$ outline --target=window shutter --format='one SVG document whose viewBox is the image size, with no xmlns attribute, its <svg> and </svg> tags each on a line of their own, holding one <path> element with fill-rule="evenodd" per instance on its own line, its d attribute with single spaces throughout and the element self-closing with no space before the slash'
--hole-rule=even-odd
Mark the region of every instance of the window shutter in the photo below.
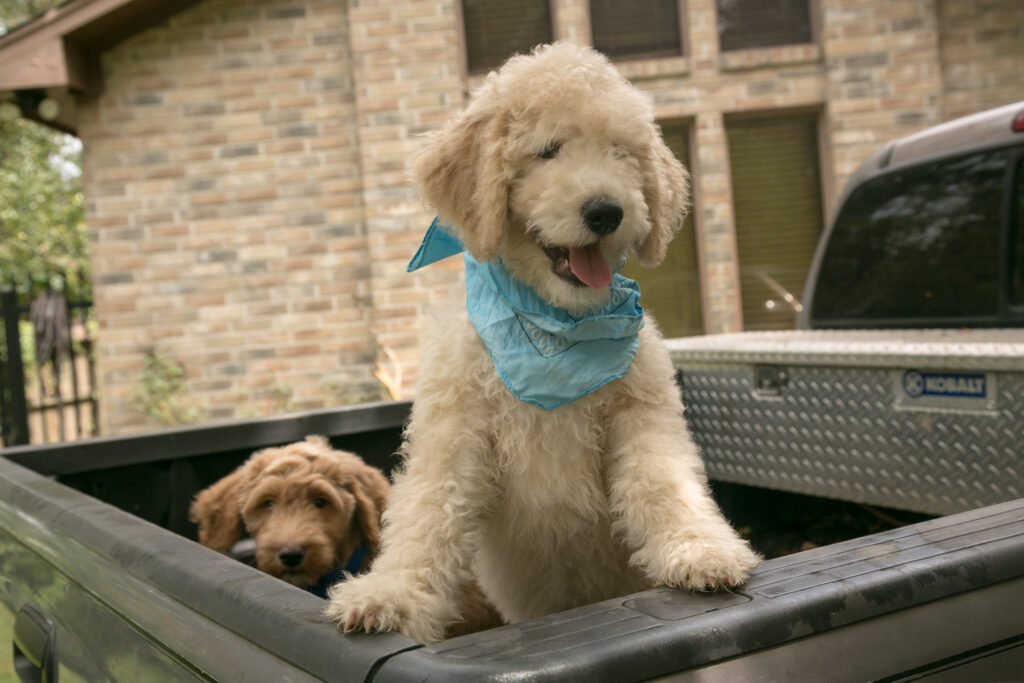
<svg viewBox="0 0 1024 683">
<path fill-rule="evenodd" d="M 795 325 L 806 277 L 823 225 L 816 114 L 780 118 L 759 118 L 730 121 L 726 124 L 731 168 L 744 330 L 792 329 Z"/>
<path fill-rule="evenodd" d="M 634 59 L 681 55 L 683 51 L 681 38 L 678 0 L 633 0 L 629 3 L 618 0 L 590 0 L 590 16 L 593 47 L 614 59 Z"/>
<path fill-rule="evenodd" d="M 468 69 L 470 73 L 484 73 L 496 67 L 515 53 L 528 53 L 535 45 L 552 42 L 551 10 L 548 0 L 519 0 L 512 2 L 505 0 L 462 0 L 462 5 Z"/>
<path fill-rule="evenodd" d="M 645 310 L 654 315 L 666 338 L 704 334 L 700 282 L 693 214 L 692 209 L 688 214 L 680 231 L 670 244 L 664 261 L 655 269 L 644 268 L 632 262 L 623 269 L 622 274 L 636 280 L 641 286 L 641 303 Z M 689 162 L 688 129 L 683 125 L 663 126 L 663 138 L 670 149 L 686 166 Z"/>
</svg>

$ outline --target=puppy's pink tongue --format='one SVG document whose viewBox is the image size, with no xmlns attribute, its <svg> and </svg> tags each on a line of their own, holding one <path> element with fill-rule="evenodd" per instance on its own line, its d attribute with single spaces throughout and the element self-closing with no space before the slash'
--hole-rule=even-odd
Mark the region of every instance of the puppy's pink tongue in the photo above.
<svg viewBox="0 0 1024 683">
<path fill-rule="evenodd" d="M 569 264 L 571 272 L 582 282 L 591 288 L 600 289 L 608 286 L 612 278 L 612 270 L 601 254 L 598 244 L 593 244 L 582 248 L 569 248 Z"/>
</svg>

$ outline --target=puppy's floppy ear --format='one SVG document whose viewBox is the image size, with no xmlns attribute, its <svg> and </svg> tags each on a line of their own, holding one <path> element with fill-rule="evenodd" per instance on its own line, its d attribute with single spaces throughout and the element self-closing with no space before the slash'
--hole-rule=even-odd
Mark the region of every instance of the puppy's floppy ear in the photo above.
<svg viewBox="0 0 1024 683">
<path fill-rule="evenodd" d="M 199 525 L 199 541 L 203 545 L 219 551 L 226 551 L 242 536 L 243 526 L 240 511 L 240 496 L 245 483 L 248 479 L 248 467 L 245 463 L 233 472 L 199 493 L 194 500 L 189 511 L 189 520 Z"/>
<path fill-rule="evenodd" d="M 653 125 L 653 138 L 648 157 L 641 162 L 644 182 L 644 195 L 650 215 L 651 231 L 636 248 L 637 255 L 642 264 L 649 267 L 657 266 L 664 258 L 670 241 L 681 225 L 689 209 L 689 174 L 662 139 L 658 127 Z"/>
<path fill-rule="evenodd" d="M 353 521 L 363 539 L 368 551 L 367 555 L 360 570 L 366 567 L 380 550 L 380 537 L 381 517 L 386 507 L 390 487 L 388 481 L 380 471 L 368 465 L 364 465 L 343 483 L 343 487 L 355 497 L 356 505 Z"/>
<path fill-rule="evenodd" d="M 507 127 L 504 115 L 478 107 L 462 114 L 433 135 L 427 145 L 416 157 L 413 170 L 416 183 L 425 199 L 438 213 L 441 219 L 453 225 L 472 256 L 482 263 L 497 256 L 506 227 L 508 207 L 508 180 L 503 159 Z"/>
</svg>

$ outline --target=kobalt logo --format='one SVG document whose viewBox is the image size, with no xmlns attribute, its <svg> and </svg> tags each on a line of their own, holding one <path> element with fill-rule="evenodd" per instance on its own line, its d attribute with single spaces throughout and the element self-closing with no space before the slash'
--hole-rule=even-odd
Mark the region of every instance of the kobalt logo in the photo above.
<svg viewBox="0 0 1024 683">
<path fill-rule="evenodd" d="M 912 398 L 917 398 L 923 396 L 942 396 L 982 398 L 986 397 L 986 380 L 984 374 L 927 373 L 911 370 L 905 373 L 903 377 L 903 387 L 906 394 Z"/>
<path fill-rule="evenodd" d="M 924 379 L 920 372 L 914 371 L 907 371 L 903 378 L 903 386 L 906 393 L 910 396 L 915 398 L 923 394 L 924 388 Z"/>
</svg>

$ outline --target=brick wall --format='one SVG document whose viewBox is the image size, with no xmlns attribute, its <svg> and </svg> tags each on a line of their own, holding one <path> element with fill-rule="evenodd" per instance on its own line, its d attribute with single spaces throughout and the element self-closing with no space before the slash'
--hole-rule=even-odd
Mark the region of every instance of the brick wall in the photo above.
<svg viewBox="0 0 1024 683">
<path fill-rule="evenodd" d="M 189 396 L 208 418 L 233 417 L 287 407 L 315 408 L 379 394 L 374 368 L 384 368 L 406 396 L 413 390 L 426 311 L 463 275 L 457 258 L 408 275 L 404 268 L 431 219 L 409 182 L 410 163 L 422 136 L 459 110 L 481 77 L 465 78 L 459 0 L 206 0 L 107 52 L 103 60 L 106 89 L 99 99 L 81 104 L 80 133 L 86 144 L 85 173 L 101 339 L 104 431 L 117 432 L 147 425 L 130 405 L 145 350 L 159 344 L 182 360 L 189 372 Z M 726 122 L 732 117 L 820 111 L 823 189 L 826 213 L 849 175 L 865 156 L 887 140 L 958 115 L 1022 97 L 1024 9 L 1016 0 L 812 0 L 815 40 L 811 44 L 720 53 L 715 0 L 684 0 L 685 55 L 664 59 L 616 63 L 621 71 L 652 96 L 659 120 L 690 124 L 696 220 L 707 332 L 735 331 L 742 327 Z M 587 0 L 551 0 L 555 37 L 588 43 L 591 30 Z"/>
<path fill-rule="evenodd" d="M 690 0 L 685 7 L 685 57 L 618 63 L 620 70 L 654 98 L 656 115 L 662 121 L 684 120 L 693 128 L 691 165 L 696 229 L 700 255 L 705 327 L 708 333 L 739 331 L 742 327 L 739 279 L 726 125 L 726 117 L 821 109 L 825 100 L 826 78 L 820 47 L 814 44 L 725 52 L 719 50 L 716 7 L 715 0 Z"/>
<path fill-rule="evenodd" d="M 425 313 L 431 301 L 442 300 L 452 284 L 461 277 L 461 261 L 456 258 L 413 274 L 405 273 L 407 265 L 432 219 L 410 183 L 411 158 L 420 145 L 420 136 L 436 127 L 464 105 L 461 49 L 455 1 L 363 0 L 351 8 L 351 55 L 356 88 L 356 118 L 360 134 L 365 221 L 372 286 L 373 331 L 379 341 L 378 361 L 394 376 L 400 375 L 403 392 L 411 393 L 418 365 L 420 336 Z M 387 351 L 396 362 L 388 361 Z"/>
<path fill-rule="evenodd" d="M 85 144 L 84 169 L 100 334 L 101 427 L 108 434 L 154 425 L 132 408 L 132 395 L 146 350 L 159 345 L 180 360 L 188 372 L 188 397 L 206 420 L 251 415 L 289 407 L 314 408 L 379 394 L 371 373 L 377 351 L 370 327 L 370 249 L 363 217 L 363 189 L 345 3 L 314 0 L 209 0 L 175 15 L 167 24 L 144 31 L 103 55 L 105 91 L 81 107 L 79 132 Z"/>
<path fill-rule="evenodd" d="M 829 84 L 827 93 L 830 141 L 837 191 L 866 155 L 888 140 L 937 123 L 1024 98 L 1024 4 L 1013 0 L 823 0 L 823 40 Z"/>
<path fill-rule="evenodd" d="M 828 78 L 828 127 L 836 191 L 840 190 L 847 179 L 866 156 L 890 139 L 939 123 L 942 119 L 941 102 L 942 84 L 939 63 L 939 32 L 934 0 L 823 0 L 823 42 Z"/>
<path fill-rule="evenodd" d="M 949 119 L 1024 99 L 1024 3 L 1010 0 L 938 0 L 938 16 L 940 31 L 940 53 L 943 90 L 943 117 Z"/>
</svg>

